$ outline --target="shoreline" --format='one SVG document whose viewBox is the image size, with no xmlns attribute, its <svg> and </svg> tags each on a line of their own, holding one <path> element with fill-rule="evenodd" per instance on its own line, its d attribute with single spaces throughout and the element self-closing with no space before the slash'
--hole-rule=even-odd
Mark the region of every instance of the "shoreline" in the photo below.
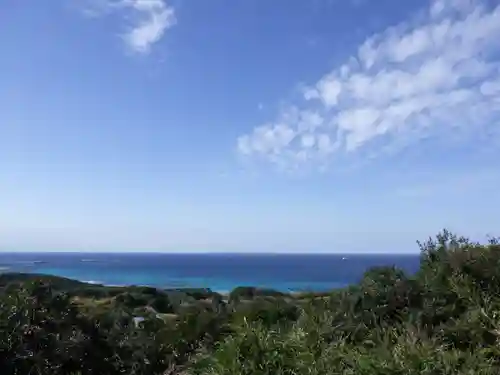
<svg viewBox="0 0 500 375">
<path fill-rule="evenodd" d="M 311 288 L 305 289 L 293 289 L 273 288 L 272 286 L 252 285 L 248 283 L 240 285 L 236 284 L 231 288 L 220 289 L 212 288 L 209 286 L 184 286 L 166 285 L 160 286 L 152 284 L 141 283 L 133 284 L 115 284 L 102 282 L 101 280 L 96 280 L 77 278 L 54 274 L 47 273 L 27 272 L 16 271 L 2 272 L 0 268 L 0 277 L 5 276 L 9 278 L 24 277 L 29 277 L 34 278 L 43 277 L 59 279 L 77 283 L 83 284 L 89 287 L 118 288 L 154 288 L 159 290 L 168 291 L 206 290 L 220 295 L 224 297 L 228 297 L 232 291 L 238 288 L 253 288 L 259 291 L 264 291 L 277 292 L 289 295 L 296 296 L 309 293 L 323 293 L 334 290 L 343 288 L 347 285 L 333 285 L 329 288 L 325 288 L 315 289 Z"/>
</svg>

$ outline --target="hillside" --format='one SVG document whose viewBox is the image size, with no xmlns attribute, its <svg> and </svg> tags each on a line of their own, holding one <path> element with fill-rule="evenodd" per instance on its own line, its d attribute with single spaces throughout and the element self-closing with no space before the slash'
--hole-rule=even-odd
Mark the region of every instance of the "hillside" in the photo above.
<svg viewBox="0 0 500 375">
<path fill-rule="evenodd" d="M 289 295 L 273 291 L 239 287 L 225 297 L 206 289 L 162 290 L 146 287 L 110 287 L 88 284 L 58 277 L 26 274 L 0 274 L 0 374 L 7 374 L 191 374 L 233 375 L 288 374 L 341 375 L 482 374 L 500 374 L 500 244 L 494 239 L 483 246 L 445 232 L 421 245 L 421 267 L 416 275 L 409 276 L 391 267 L 368 270 L 359 284 L 325 294 Z M 138 324 L 137 317 L 145 319 Z"/>
</svg>

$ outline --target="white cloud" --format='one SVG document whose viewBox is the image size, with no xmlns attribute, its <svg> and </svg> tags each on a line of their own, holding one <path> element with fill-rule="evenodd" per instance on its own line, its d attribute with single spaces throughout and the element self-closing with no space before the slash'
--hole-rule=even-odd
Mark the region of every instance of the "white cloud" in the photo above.
<svg viewBox="0 0 500 375">
<path fill-rule="evenodd" d="M 279 164 L 296 166 L 297 162 L 325 162 L 340 153 L 349 154 L 365 148 L 377 141 L 377 145 L 385 149 L 395 144 L 416 142 L 425 136 L 444 135 L 457 129 L 466 130 L 464 134 L 487 132 L 489 127 L 498 125 L 500 110 L 500 44 L 500 6 L 490 8 L 486 1 L 460 0 L 435 0 L 430 2 L 425 15 L 389 28 L 379 34 L 369 37 L 346 62 L 303 90 L 303 99 L 279 115 L 276 122 L 258 127 L 238 139 L 238 148 L 243 154 Z"/>
<path fill-rule="evenodd" d="M 481 93 L 486 96 L 495 96 L 498 100 L 500 97 L 500 78 L 499 78 L 489 81 L 485 81 L 480 87 Z"/>
<path fill-rule="evenodd" d="M 86 13 L 96 16 L 104 13 L 117 12 L 125 12 L 130 16 L 131 22 L 126 32 L 121 35 L 127 46 L 134 52 L 144 54 L 150 52 L 152 46 L 161 40 L 167 30 L 175 25 L 177 21 L 174 8 L 167 3 L 167 0 L 118 0 L 114 1 L 106 0 L 94 0 L 92 8 L 86 9 Z"/>
<path fill-rule="evenodd" d="M 176 19 L 174 9 L 168 5 L 164 0 L 128 0 L 123 3 L 134 9 L 138 14 L 138 22 L 133 26 L 129 32 L 124 35 L 124 39 L 129 46 L 135 51 L 141 53 L 148 53 L 152 45 L 160 40 L 164 34 L 166 30 L 175 25 Z"/>
</svg>

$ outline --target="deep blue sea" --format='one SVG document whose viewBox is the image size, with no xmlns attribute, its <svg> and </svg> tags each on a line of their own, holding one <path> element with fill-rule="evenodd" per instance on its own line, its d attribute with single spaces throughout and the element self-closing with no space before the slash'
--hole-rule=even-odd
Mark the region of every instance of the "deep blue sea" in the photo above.
<svg viewBox="0 0 500 375">
<path fill-rule="evenodd" d="M 417 271 L 419 266 L 419 254 L 404 255 L 384 254 L 371 255 L 363 254 L 214 254 L 168 254 L 148 253 L 122 254 L 56 253 L 0 253 L 0 272 L 27 272 L 57 275 L 88 282 L 110 285 L 146 285 L 167 288 L 198 287 L 209 288 L 216 291 L 229 291 L 238 286 L 258 286 L 284 291 L 295 291 L 308 290 L 321 291 L 345 286 L 357 282 L 368 268 L 375 266 L 388 266 L 395 265 L 410 273 Z"/>
</svg>

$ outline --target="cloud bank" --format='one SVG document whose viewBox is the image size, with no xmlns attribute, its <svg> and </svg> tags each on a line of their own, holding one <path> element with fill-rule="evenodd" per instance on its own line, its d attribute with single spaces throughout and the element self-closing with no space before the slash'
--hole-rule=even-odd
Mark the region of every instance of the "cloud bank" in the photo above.
<svg viewBox="0 0 500 375">
<path fill-rule="evenodd" d="M 338 155 L 349 155 L 371 147 L 388 148 L 415 143 L 427 136 L 443 137 L 461 132 L 466 136 L 472 132 L 486 133 L 499 125 L 500 99 L 500 5 L 495 8 L 488 7 L 486 2 L 459 0 L 433 0 L 429 7 L 413 20 L 401 23 L 367 39 L 359 47 L 356 54 L 312 84 L 303 89 L 303 99 L 298 103 L 291 103 L 274 121 L 255 127 L 250 133 L 239 136 L 236 145 L 240 154 L 285 168 L 296 167 L 306 164 L 325 165 Z"/>
</svg>

